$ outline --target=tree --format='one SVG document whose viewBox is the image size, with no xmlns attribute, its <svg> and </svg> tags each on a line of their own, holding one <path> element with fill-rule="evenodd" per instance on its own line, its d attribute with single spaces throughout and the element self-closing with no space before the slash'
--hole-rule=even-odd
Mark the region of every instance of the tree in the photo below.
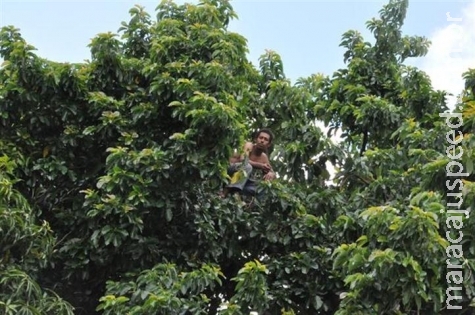
<svg viewBox="0 0 475 315">
<path fill-rule="evenodd" d="M 36 221 L 37 214 L 33 211 L 28 202 L 18 191 L 13 188 L 17 181 L 13 174 L 17 164 L 6 155 L 0 156 L 0 232 L 2 236 L 0 240 L 0 310 L 4 315 L 23 314 L 73 314 L 71 305 L 65 301 L 55 293 L 39 286 L 36 280 L 40 269 L 44 268 L 48 263 L 48 259 L 54 247 L 54 239 L 49 224 L 44 221 L 40 226 Z M 0 142 L 0 147 L 18 160 L 25 159 L 13 149 Z"/>
<path fill-rule="evenodd" d="M 25 279 L 33 279 L 38 310 L 50 309 L 61 315 L 72 311 L 67 301 L 74 306 L 76 314 L 248 314 L 253 310 L 263 314 L 448 314 L 444 302 L 448 267 L 445 261 L 449 213 L 439 213 L 458 198 L 445 186 L 447 159 L 445 140 L 449 129 L 438 113 L 447 109 L 442 91 L 433 91 L 429 78 L 420 70 L 404 66 L 404 59 L 425 55 L 429 44 L 425 38 L 401 36 L 407 1 L 390 1 L 368 25 L 376 38 L 373 46 L 352 30 L 344 34 L 342 40 L 348 65 L 330 78 L 320 74 L 300 79 L 293 85 L 285 76 L 283 62 L 277 52 L 267 51 L 261 56 L 258 70 L 247 59 L 246 39 L 226 28 L 236 14 L 228 1 L 206 0 L 197 5 L 160 2 L 155 20 L 138 5 L 130 10 L 131 20 L 123 23 L 118 34 L 100 34 L 90 42 L 91 60 L 81 64 L 57 63 L 37 57 L 15 27 L 3 27 L 0 36 L 0 54 L 5 61 L 0 71 L 1 147 L 9 164 L 7 184 L 24 203 L 21 207 L 4 198 L 0 226 L 10 226 L 10 212 L 20 217 L 14 225 L 18 241 L 7 241 L 20 249 L 2 252 L 1 269 L 6 279 L 13 279 L 20 269 Z M 221 199 L 217 193 L 228 180 L 226 172 L 228 156 L 258 129 L 266 125 L 277 134 L 271 160 L 281 178 L 272 182 L 263 182 L 264 198 L 249 203 L 238 198 Z M 474 270 L 469 216 L 463 224 L 465 263 L 460 267 L 466 275 Z M 318 119 L 345 132 L 343 142 L 337 146 L 316 125 Z M 464 276 L 461 304 L 467 309 L 474 291 L 472 279 Z M 473 178 L 467 177 L 463 194 L 464 206 L 473 200 Z M 473 160 L 473 140 L 462 144 L 464 166 Z M 467 94 L 464 113 L 471 124 L 471 96 Z M 337 169 L 336 179 L 329 185 L 328 161 Z M 28 255 L 42 253 L 46 262 L 40 265 L 30 260 Z M 25 296 L 10 289 L 3 295 L 13 301 Z M 464 125 L 464 139 L 472 139 L 471 130 Z M 467 72 L 468 94 L 473 76 Z"/>
<path fill-rule="evenodd" d="M 448 213 L 449 205 L 457 204 L 460 210 L 470 205 L 471 195 L 470 188 L 460 189 L 452 183 L 462 183 L 461 176 L 447 177 L 449 170 L 456 172 L 450 165 L 448 156 L 464 150 L 459 159 L 471 174 L 473 161 L 471 134 L 467 130 L 461 148 L 450 147 L 446 140 L 450 129 L 439 114 L 447 110 L 444 91 L 433 91 L 428 76 L 419 70 L 402 64 L 406 58 L 425 55 L 429 44 L 425 38 L 402 36 L 401 29 L 408 5 L 408 1 L 390 1 L 380 12 L 380 19 L 373 19 L 366 24 L 376 38 L 373 46 L 352 30 L 343 35 L 342 46 L 347 48 L 345 58 L 348 62 L 348 69 L 338 70 L 328 82 L 324 94 L 316 108 L 333 130 L 340 127 L 343 131 L 343 143 L 349 152 L 337 177 L 337 182 L 347 201 L 344 212 L 336 221 L 345 233 L 333 255 L 334 261 L 333 268 L 340 271 L 340 275 L 349 289 L 343 296 L 337 314 L 372 314 L 401 313 L 446 314 L 451 313 L 446 304 L 447 287 L 454 286 L 450 267 L 458 266 L 456 284 L 461 284 L 459 294 L 466 312 L 472 298 L 473 281 L 467 276 L 473 271 L 473 255 L 469 240 L 463 239 L 463 258 L 450 252 L 449 236 L 457 235 L 456 230 L 466 226 L 472 219 Z M 451 220 L 462 221 L 455 230 Z M 464 235 L 471 239 L 471 232 L 463 230 Z M 463 182 L 471 188 L 472 182 Z"/>
</svg>

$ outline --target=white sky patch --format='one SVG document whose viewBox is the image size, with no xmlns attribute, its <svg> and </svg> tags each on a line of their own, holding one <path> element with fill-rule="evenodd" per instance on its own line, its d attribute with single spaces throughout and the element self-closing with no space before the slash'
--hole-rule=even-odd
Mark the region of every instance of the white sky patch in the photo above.
<svg viewBox="0 0 475 315">
<path fill-rule="evenodd" d="M 475 2 L 469 2 L 462 12 L 447 12 L 446 16 L 440 17 L 446 20 L 446 26 L 435 31 L 429 38 L 432 43 L 426 56 L 420 60 L 419 68 L 427 73 L 430 77 L 434 88 L 438 90 L 444 90 L 454 95 L 448 97 L 448 101 L 449 105 L 452 109 L 457 102 L 457 98 L 464 88 L 464 81 L 461 75 L 470 68 L 475 68 Z"/>
</svg>

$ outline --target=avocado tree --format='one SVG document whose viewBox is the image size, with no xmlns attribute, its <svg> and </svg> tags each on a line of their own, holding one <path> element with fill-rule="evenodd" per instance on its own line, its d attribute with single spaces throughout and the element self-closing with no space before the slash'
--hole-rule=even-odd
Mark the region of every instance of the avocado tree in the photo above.
<svg viewBox="0 0 475 315">
<path fill-rule="evenodd" d="M 403 36 L 401 30 L 409 1 L 390 1 L 380 12 L 380 18 L 369 21 L 367 25 L 374 35 L 374 44 L 367 42 L 355 31 L 345 32 L 341 43 L 346 49 L 347 68 L 339 70 L 328 80 L 321 99 L 317 101 L 316 110 L 331 130 L 341 127 L 344 146 L 348 153 L 335 179 L 347 202 L 334 227 L 340 227 L 344 237 L 333 253 L 333 271 L 338 271 L 347 287 L 336 314 L 417 314 L 460 314 L 471 311 L 468 306 L 473 298 L 473 281 L 469 275 L 473 272 L 473 251 L 470 229 L 465 230 L 472 219 L 462 210 L 456 214 L 448 206 L 457 205 L 460 210 L 470 206 L 473 197 L 468 179 L 460 176 L 465 164 L 467 174 L 473 173 L 473 144 L 471 130 L 464 128 L 465 133 L 452 135 L 450 125 L 444 117 L 450 115 L 445 100 L 446 92 L 433 90 L 428 75 L 417 69 L 403 64 L 408 57 L 424 56 L 430 43 L 424 38 L 416 36 Z M 449 243 L 463 226 L 464 237 L 460 245 Z M 457 147 L 447 142 L 449 138 L 461 145 Z M 457 155 L 457 166 L 449 159 Z M 451 292 L 455 285 L 458 289 L 457 293 Z"/>
<path fill-rule="evenodd" d="M 37 281 L 41 270 L 48 264 L 55 244 L 53 234 L 47 221 L 39 222 L 38 214 L 30 205 L 24 196 L 14 188 L 18 181 L 14 174 L 18 166 L 15 161 L 20 161 L 25 159 L 21 154 L 1 141 L 0 145 L 3 152 L 9 152 L 0 157 L 0 232 L 2 236 L 0 240 L 0 307 L 1 313 L 6 315 L 21 314 L 74 314 L 72 306 L 61 298 L 58 294 L 39 285 Z"/>
</svg>

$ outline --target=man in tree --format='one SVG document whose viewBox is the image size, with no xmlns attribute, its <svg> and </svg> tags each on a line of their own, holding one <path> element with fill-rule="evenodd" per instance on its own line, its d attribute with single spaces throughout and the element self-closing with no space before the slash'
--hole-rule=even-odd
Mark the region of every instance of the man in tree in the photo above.
<svg viewBox="0 0 475 315">
<path fill-rule="evenodd" d="M 227 171 L 231 177 L 231 182 L 224 190 L 224 197 L 230 191 L 237 191 L 245 195 L 249 195 L 253 196 L 257 194 L 257 184 L 259 180 L 272 180 L 276 177 L 271 165 L 267 154 L 268 150 L 272 143 L 274 136 L 271 130 L 265 128 L 258 131 L 256 137 L 254 138 L 254 142 L 247 142 L 243 148 L 243 154 L 235 153 L 230 159 L 231 164 Z"/>
</svg>

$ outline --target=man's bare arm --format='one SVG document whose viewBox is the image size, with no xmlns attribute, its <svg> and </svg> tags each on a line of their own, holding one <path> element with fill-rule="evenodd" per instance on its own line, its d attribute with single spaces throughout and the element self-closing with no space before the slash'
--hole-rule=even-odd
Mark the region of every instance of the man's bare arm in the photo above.
<svg viewBox="0 0 475 315">
<path fill-rule="evenodd" d="M 267 172 L 263 177 L 264 180 L 272 180 L 276 178 L 276 176 L 273 170 L 267 155 L 264 155 L 264 163 L 263 161 L 264 166 L 263 170 Z"/>
<path fill-rule="evenodd" d="M 246 142 L 243 147 L 243 153 L 237 152 L 235 152 L 228 162 L 233 163 L 243 162 L 245 155 L 247 155 L 248 157 L 253 148 L 253 144 L 250 142 Z"/>
<path fill-rule="evenodd" d="M 229 160 L 229 161 L 231 164 L 240 162 L 241 160 L 242 162 L 242 156 L 237 152 L 236 151 L 233 155 Z"/>
</svg>

